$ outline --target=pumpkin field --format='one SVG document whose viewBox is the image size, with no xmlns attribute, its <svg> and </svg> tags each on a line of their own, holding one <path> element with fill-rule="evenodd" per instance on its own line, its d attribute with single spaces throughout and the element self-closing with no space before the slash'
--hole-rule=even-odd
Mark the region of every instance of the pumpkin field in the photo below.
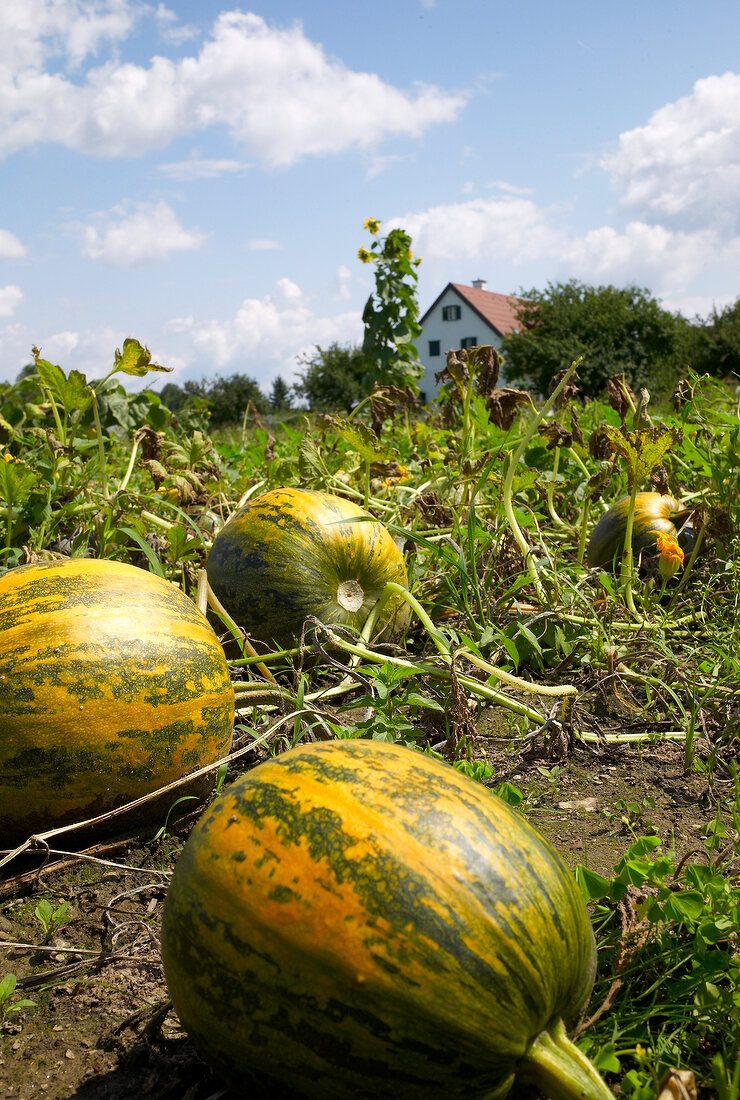
<svg viewBox="0 0 740 1100">
<path fill-rule="evenodd" d="M 242 423 L 209 432 L 206 403 L 196 398 L 173 414 L 154 390 L 125 388 L 164 369 L 130 338 L 100 381 L 40 358 L 0 399 L 0 1096 L 178 1100 L 286 1097 L 647 1100 L 740 1100 L 740 387 L 691 372 L 659 400 L 614 375 L 601 401 L 580 394 L 577 361 L 563 370 L 544 397 L 499 385 L 499 355 L 486 346 L 448 354 L 440 403 L 421 409 L 412 390 L 380 385 L 348 415 L 247 410 Z"/>
</svg>

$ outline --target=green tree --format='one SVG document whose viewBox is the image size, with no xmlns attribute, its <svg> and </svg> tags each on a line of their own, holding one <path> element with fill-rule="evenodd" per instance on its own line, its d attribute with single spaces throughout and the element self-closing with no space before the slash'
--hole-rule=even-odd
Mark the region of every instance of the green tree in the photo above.
<svg viewBox="0 0 740 1100">
<path fill-rule="evenodd" d="M 226 378 L 217 377 L 196 382 L 190 381 L 185 382 L 184 389 L 187 394 L 208 399 L 210 411 L 210 426 L 217 427 L 241 422 L 247 409 L 251 406 L 259 413 L 267 412 L 268 407 L 267 400 L 256 380 L 246 375 L 234 374 Z"/>
<path fill-rule="evenodd" d="M 632 285 L 622 288 L 611 286 L 592 287 L 572 279 L 567 283 L 548 284 L 544 292 L 534 289 L 517 294 L 525 301 L 520 311 L 521 329 L 503 338 L 502 346 L 509 380 L 520 380 L 539 392 L 546 393 L 552 377 L 580 356 L 584 357 L 578 372 L 584 391 L 591 396 L 598 395 L 613 374 L 623 372 L 631 386 L 661 387 L 668 384 L 682 372 L 688 321 L 663 309 L 647 290 Z"/>
<path fill-rule="evenodd" d="M 740 377 L 740 298 L 719 312 L 715 307 L 705 322 L 698 321 L 692 325 L 688 342 L 687 358 L 690 366 L 699 374 L 709 374 L 716 377 L 723 377 L 732 374 Z"/>
<path fill-rule="evenodd" d="M 391 230 L 384 238 L 379 236 L 380 221 L 368 217 L 364 223 L 373 238 L 370 248 L 361 247 L 357 253 L 361 262 L 375 264 L 375 292 L 368 298 L 363 313 L 365 329 L 362 350 L 370 383 L 366 392 L 372 390 L 372 383 L 391 384 L 402 387 L 414 382 L 423 371 L 414 342 L 421 332 L 417 294 L 417 269 L 421 259 L 412 258 L 411 237 L 400 228 Z"/>
<path fill-rule="evenodd" d="M 178 385 L 172 382 L 168 382 L 161 389 L 160 396 L 162 403 L 173 412 L 176 412 L 185 406 L 189 397 L 188 393 Z"/>
<path fill-rule="evenodd" d="M 271 393 L 268 401 L 270 410 L 274 412 L 290 409 L 292 404 L 291 388 L 279 374 L 273 381 Z"/>
<path fill-rule="evenodd" d="M 367 383 L 365 362 L 361 349 L 353 345 L 344 345 L 334 342 L 324 349 L 317 344 L 314 351 L 298 358 L 303 369 L 298 373 L 298 380 L 294 385 L 294 391 L 299 398 L 305 401 L 311 411 L 349 411 L 372 390 L 372 384 Z"/>
</svg>

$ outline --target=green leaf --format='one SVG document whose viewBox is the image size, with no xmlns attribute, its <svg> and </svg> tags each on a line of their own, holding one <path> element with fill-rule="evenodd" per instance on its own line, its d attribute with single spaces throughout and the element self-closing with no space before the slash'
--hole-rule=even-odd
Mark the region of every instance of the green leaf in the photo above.
<svg viewBox="0 0 740 1100">
<path fill-rule="evenodd" d="M 611 885 L 609 881 L 598 874 L 579 864 L 575 870 L 575 876 L 585 901 L 597 900 L 610 895 L 611 891 Z"/>
<path fill-rule="evenodd" d="M 117 529 L 135 542 L 141 549 L 149 561 L 151 571 L 164 579 L 165 575 L 163 567 L 157 555 L 141 535 L 131 528 L 127 527 L 121 527 Z"/>
<path fill-rule="evenodd" d="M 165 367 L 151 361 L 151 353 L 148 348 L 144 347 L 135 338 L 125 338 L 123 345 L 123 351 L 116 349 L 114 357 L 114 371 L 119 371 L 132 376 L 143 376 L 151 371 L 162 372 L 171 372 L 173 368 Z"/>
<path fill-rule="evenodd" d="M 704 897 L 697 891 L 682 891 L 671 894 L 664 907 L 665 915 L 692 925 L 699 919 L 704 909 Z"/>
<path fill-rule="evenodd" d="M 494 790 L 496 795 L 508 804 L 515 807 L 521 804 L 524 797 L 522 791 L 509 781 L 505 781 Z"/>
<path fill-rule="evenodd" d="M 591 1058 L 592 1062 L 596 1069 L 601 1073 L 617 1073 L 621 1072 L 621 1064 L 619 1059 L 616 1054 L 616 1049 L 613 1043 L 607 1043 Z"/>
<path fill-rule="evenodd" d="M 0 982 L 0 1004 L 2 1004 L 11 997 L 15 989 L 17 982 L 16 976 L 12 973 L 8 973 Z"/>
<path fill-rule="evenodd" d="M 43 384 L 68 415 L 77 410 L 83 411 L 91 405 L 92 399 L 85 375 L 76 370 L 72 370 L 67 377 L 61 367 L 44 360 L 38 360 L 36 364 L 37 371 Z"/>
</svg>

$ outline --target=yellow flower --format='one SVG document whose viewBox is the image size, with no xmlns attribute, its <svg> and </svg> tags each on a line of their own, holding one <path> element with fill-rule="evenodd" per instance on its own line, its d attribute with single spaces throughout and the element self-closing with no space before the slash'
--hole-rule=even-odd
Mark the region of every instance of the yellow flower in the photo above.
<svg viewBox="0 0 740 1100">
<path fill-rule="evenodd" d="M 377 234 L 380 226 L 380 220 L 373 218 L 367 218 L 364 223 L 364 228 L 370 232 L 373 235 Z"/>
<path fill-rule="evenodd" d="M 372 258 L 371 254 L 368 250 L 361 246 L 358 252 L 358 256 L 361 262 L 365 263 L 369 263 Z"/>
<path fill-rule="evenodd" d="M 15 460 L 10 452 L 6 452 L 4 456 L 4 461 L 6 462 L 10 462 Z"/>
<path fill-rule="evenodd" d="M 657 536 L 657 548 L 660 554 L 659 569 L 661 574 L 666 580 L 674 576 L 678 569 L 683 567 L 684 561 L 684 552 L 674 535 L 661 532 Z"/>
</svg>

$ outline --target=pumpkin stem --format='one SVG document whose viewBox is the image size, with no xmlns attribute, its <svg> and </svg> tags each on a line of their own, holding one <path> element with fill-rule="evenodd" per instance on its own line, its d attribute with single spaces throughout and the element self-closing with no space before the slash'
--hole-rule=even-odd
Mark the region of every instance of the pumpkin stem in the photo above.
<svg viewBox="0 0 740 1100">
<path fill-rule="evenodd" d="M 529 1046 L 516 1078 L 526 1080 L 537 1085 L 550 1100 L 615 1100 L 614 1095 L 602 1079 L 589 1059 L 568 1039 L 562 1020 L 557 1020 L 549 1029 L 540 1033 Z"/>
<path fill-rule="evenodd" d="M 360 610 L 363 604 L 365 596 L 362 586 L 357 580 L 351 579 L 343 581 L 338 585 L 337 592 L 337 602 L 345 611 L 354 613 Z"/>
</svg>

